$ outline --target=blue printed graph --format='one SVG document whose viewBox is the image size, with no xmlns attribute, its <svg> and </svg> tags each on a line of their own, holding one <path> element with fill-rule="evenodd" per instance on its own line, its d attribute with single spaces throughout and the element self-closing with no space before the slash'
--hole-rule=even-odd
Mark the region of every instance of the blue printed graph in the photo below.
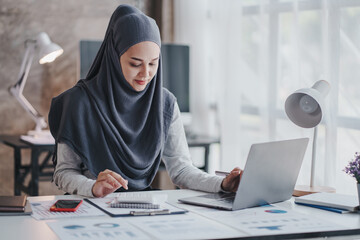
<svg viewBox="0 0 360 240">
<path fill-rule="evenodd" d="M 283 214 L 288 212 L 284 210 L 272 209 L 270 210 L 265 210 L 265 212 L 270 213 Z"/>
<path fill-rule="evenodd" d="M 98 223 L 93 225 L 96 227 L 103 228 L 115 228 L 120 226 L 119 224 L 113 223 Z"/>
<path fill-rule="evenodd" d="M 284 227 L 281 225 L 277 225 L 279 226 L 267 226 L 255 227 L 258 229 L 264 229 L 273 231 L 274 230 L 281 230 L 281 227 Z"/>
<path fill-rule="evenodd" d="M 80 225 L 66 225 L 68 226 L 64 226 L 63 228 L 73 230 L 84 228 L 86 228 L 84 226 Z"/>
</svg>

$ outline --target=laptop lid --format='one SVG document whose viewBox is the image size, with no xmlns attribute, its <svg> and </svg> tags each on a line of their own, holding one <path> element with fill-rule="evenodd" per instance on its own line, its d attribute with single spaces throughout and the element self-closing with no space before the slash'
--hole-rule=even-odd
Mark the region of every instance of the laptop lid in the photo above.
<svg viewBox="0 0 360 240">
<path fill-rule="evenodd" d="M 251 147 L 241 180 L 237 191 L 233 205 L 233 210 L 235 210 L 288 200 L 291 198 L 299 173 L 305 153 L 309 139 L 307 138 L 300 138 L 302 139 L 297 139 L 273 142 L 254 144 Z"/>
<path fill-rule="evenodd" d="M 253 144 L 250 149 L 244 171 L 233 202 L 226 201 L 220 196 L 221 194 L 205 195 L 180 199 L 178 200 L 185 203 L 230 210 L 235 210 L 283 201 L 291 198 L 302 163 L 309 139 L 307 138 L 280 141 L 254 144 Z"/>
</svg>

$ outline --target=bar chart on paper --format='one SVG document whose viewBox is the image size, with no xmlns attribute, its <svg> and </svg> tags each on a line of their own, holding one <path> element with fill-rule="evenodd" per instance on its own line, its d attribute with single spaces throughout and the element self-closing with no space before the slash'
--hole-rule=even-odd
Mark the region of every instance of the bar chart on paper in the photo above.
<svg viewBox="0 0 360 240">
<path fill-rule="evenodd" d="M 206 211 L 206 215 L 212 219 L 222 219 L 222 223 L 229 225 L 246 233 L 252 235 L 272 235 L 292 233 L 300 233 L 314 231 L 328 231 L 332 230 L 343 229 L 343 226 L 316 218 L 312 216 L 306 215 L 293 211 L 287 210 L 270 205 L 265 205 L 267 206 L 246 209 L 237 211 L 223 211 L 206 209 L 206 210 L 199 209 L 198 212 L 200 215 L 202 211 Z"/>
<path fill-rule="evenodd" d="M 278 210 L 275 212 L 264 212 L 270 214 L 277 214 L 275 217 L 271 216 L 264 216 L 264 218 L 252 218 L 241 221 L 241 227 L 237 226 L 240 229 L 252 235 L 259 235 L 280 234 L 298 232 L 307 232 L 310 230 L 317 231 L 330 230 L 335 228 L 334 224 L 325 222 L 308 216 L 288 213 L 282 210 Z"/>
</svg>

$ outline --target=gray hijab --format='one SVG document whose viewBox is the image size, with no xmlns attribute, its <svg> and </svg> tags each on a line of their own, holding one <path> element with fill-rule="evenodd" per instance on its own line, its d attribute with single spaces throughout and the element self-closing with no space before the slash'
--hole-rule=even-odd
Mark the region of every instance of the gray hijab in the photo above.
<svg viewBox="0 0 360 240">
<path fill-rule="evenodd" d="M 158 169 L 172 116 L 175 98 L 172 94 L 162 87 L 161 62 L 160 56 L 158 72 L 142 92 L 135 91 L 124 78 L 119 61 L 121 55 L 134 45 L 143 41 L 152 41 L 161 47 L 160 33 L 155 21 L 134 7 L 127 5 L 120 5 L 112 15 L 103 42 L 86 78 L 81 80 L 72 88 L 53 99 L 49 115 L 49 121 L 50 129 L 57 143 L 64 142 L 74 150 L 82 159 L 86 167 L 96 176 L 105 169 L 109 169 L 118 173 L 128 180 L 128 186 L 130 190 L 141 190 L 147 188 L 151 183 Z M 53 161 L 56 165 L 56 152 Z"/>
</svg>

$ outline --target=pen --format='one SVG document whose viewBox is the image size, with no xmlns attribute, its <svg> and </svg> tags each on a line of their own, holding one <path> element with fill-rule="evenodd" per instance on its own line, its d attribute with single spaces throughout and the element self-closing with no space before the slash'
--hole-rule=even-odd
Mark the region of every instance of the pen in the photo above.
<svg viewBox="0 0 360 240">
<path fill-rule="evenodd" d="M 347 213 L 351 212 L 351 211 L 343 209 L 341 209 L 330 207 L 323 206 L 311 204 L 295 202 L 297 204 L 305 206 L 312 207 L 320 209 L 329 211 L 337 213 Z"/>
<path fill-rule="evenodd" d="M 221 171 L 215 171 L 215 174 L 219 176 L 224 176 L 225 177 L 229 175 L 230 173 L 229 172 Z"/>
<path fill-rule="evenodd" d="M 165 209 L 161 210 L 147 211 L 130 211 L 130 214 L 134 216 L 150 216 L 159 215 L 170 214 L 170 213 L 169 209 Z"/>
</svg>

